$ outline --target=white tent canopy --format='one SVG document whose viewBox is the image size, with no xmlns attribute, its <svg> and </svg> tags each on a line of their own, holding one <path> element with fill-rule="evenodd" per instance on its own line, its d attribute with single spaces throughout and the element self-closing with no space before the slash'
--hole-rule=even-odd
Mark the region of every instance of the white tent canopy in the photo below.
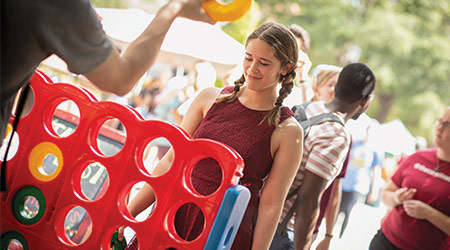
<svg viewBox="0 0 450 250">
<path fill-rule="evenodd" d="M 415 152 L 415 146 L 416 142 L 415 138 L 409 131 L 400 119 L 396 119 L 389 122 L 383 123 L 379 126 L 375 132 L 374 141 L 378 148 L 382 149 L 386 152 L 390 153 L 394 155 L 400 155 L 404 154 L 409 155 Z"/>
<path fill-rule="evenodd" d="M 171 26 L 162 44 L 160 52 L 156 60 L 162 63 L 166 63 L 172 65 L 173 67 L 182 66 L 186 69 L 193 69 L 196 62 L 205 61 L 211 62 L 217 72 L 218 77 L 222 78 L 237 66 L 241 64 L 244 54 L 244 46 L 236 40 L 224 32 L 216 26 L 183 18 L 177 18 Z M 142 33 L 155 16 L 138 9 L 119 9 L 97 8 L 98 15 L 102 21 L 103 27 L 107 35 L 114 43 L 119 48 L 123 50 Z M 54 55 L 43 62 L 43 64 L 60 71 L 64 72 L 68 72 L 66 64 L 58 57 Z"/>
<path fill-rule="evenodd" d="M 156 61 L 167 63 L 176 66 L 182 66 L 188 69 L 192 69 L 195 63 L 199 61 L 206 61 L 211 62 L 218 72 L 219 78 L 241 63 L 244 55 L 244 46 L 224 32 L 219 27 L 205 23 L 182 18 L 177 18 L 171 26 L 162 44 L 160 52 Z M 155 16 L 138 9 L 119 9 L 97 8 L 97 12 L 102 20 L 103 27 L 106 33 L 120 49 L 125 49 L 127 45 L 138 37 L 145 29 Z"/>
</svg>

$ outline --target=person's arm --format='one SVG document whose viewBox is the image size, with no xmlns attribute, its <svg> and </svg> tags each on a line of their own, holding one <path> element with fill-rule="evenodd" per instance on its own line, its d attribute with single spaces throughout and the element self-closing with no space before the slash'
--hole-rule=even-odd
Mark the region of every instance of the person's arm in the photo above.
<svg viewBox="0 0 450 250">
<path fill-rule="evenodd" d="M 296 210 L 294 229 L 294 249 L 299 250 L 310 249 L 311 241 L 313 230 L 319 214 L 319 210 L 320 198 L 326 187 L 327 180 L 315 174 L 308 170 L 305 171 L 302 183 L 298 192 L 298 197 L 299 201 Z"/>
<path fill-rule="evenodd" d="M 137 194 L 132 201 L 128 204 L 127 208 L 131 216 L 135 217 L 143 211 L 149 206 L 154 203 L 156 198 L 154 192 L 152 188 L 149 184 L 145 183 L 143 187 Z M 152 174 L 157 176 L 161 175 L 167 171 L 170 167 L 173 161 L 173 149 L 171 148 L 158 163 L 155 168 Z M 124 231 L 124 227 L 119 227 L 118 232 L 118 239 L 121 241 L 123 238 Z"/>
<path fill-rule="evenodd" d="M 339 208 L 341 200 L 342 192 L 340 178 L 338 178 L 333 182 L 335 182 L 335 186 L 333 192 L 330 203 L 327 210 L 326 209 L 325 217 L 326 227 L 326 231 L 324 239 L 318 244 L 316 250 L 328 250 L 330 245 L 331 240 L 333 236 L 333 230 L 339 210 Z"/>
<path fill-rule="evenodd" d="M 381 178 L 381 166 L 377 165 L 372 169 L 371 176 L 370 189 L 366 199 L 368 204 L 370 205 L 376 202 L 379 198 L 379 197 L 381 186 L 380 182 Z"/>
<path fill-rule="evenodd" d="M 403 188 L 398 187 L 391 179 L 383 191 L 381 196 L 383 203 L 385 203 L 388 207 L 392 208 L 398 206 L 398 205 L 402 205 L 405 200 L 412 199 L 416 192 L 416 189 L 412 188 L 403 187 Z"/>
<path fill-rule="evenodd" d="M 201 92 L 193 102 L 189 108 L 180 126 L 182 128 L 189 134 L 192 135 L 198 127 L 207 111 L 211 106 L 219 93 L 219 90 L 215 88 L 209 88 Z M 145 183 L 143 187 L 127 207 L 130 214 L 135 217 L 139 214 L 155 201 L 155 195 L 151 186 Z M 171 148 L 158 163 L 151 175 L 159 176 L 168 171 L 172 164 L 174 155 L 173 148 Z M 122 240 L 124 227 L 120 227 L 118 235 L 119 240 Z"/>
<path fill-rule="evenodd" d="M 275 152 L 272 167 L 265 184 L 262 192 L 258 209 L 258 216 L 254 232 L 252 250 L 263 250 L 268 249 L 272 241 L 282 210 L 286 196 L 296 174 L 301 161 L 303 145 L 303 133 L 297 122 L 290 118 L 282 122 L 281 128 L 277 128 L 273 136 L 276 140 L 271 141 L 280 146 L 272 152 Z"/>
<path fill-rule="evenodd" d="M 407 200 L 403 202 L 403 206 L 407 214 L 412 217 L 418 219 L 424 219 L 428 221 L 436 227 L 438 228 L 449 236 L 450 236 L 450 216 L 443 213 L 437 209 L 419 200 L 415 200 L 411 199 L 412 200 Z"/>
<path fill-rule="evenodd" d="M 84 74 L 89 80 L 101 90 L 111 92 L 118 95 L 125 95 L 133 88 L 135 84 L 150 67 L 154 63 L 166 34 L 174 20 L 178 17 L 185 17 L 190 19 L 214 23 L 206 14 L 200 4 L 205 0 L 172 0 L 160 9 L 150 24 L 140 36 L 128 46 L 124 53 L 120 54 L 115 47 L 105 61 L 89 73 Z"/>
</svg>

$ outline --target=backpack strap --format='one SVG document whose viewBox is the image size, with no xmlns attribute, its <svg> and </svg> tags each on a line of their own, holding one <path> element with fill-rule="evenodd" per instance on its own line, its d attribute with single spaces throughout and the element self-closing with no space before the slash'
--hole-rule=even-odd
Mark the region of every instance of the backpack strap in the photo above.
<svg viewBox="0 0 450 250">
<path fill-rule="evenodd" d="M 344 124 L 338 116 L 332 113 L 323 113 L 316 116 L 309 118 L 310 126 L 315 125 L 321 124 L 327 122 L 336 122 L 344 126 Z"/>
<path fill-rule="evenodd" d="M 307 102 L 299 105 L 296 105 L 292 107 L 292 110 L 294 114 L 295 119 L 300 122 L 308 119 L 305 111 L 307 107 L 311 102 Z"/>
<path fill-rule="evenodd" d="M 279 235 L 283 235 L 287 228 L 287 225 L 294 212 L 299 201 L 298 197 L 297 197 L 294 202 L 292 206 L 289 210 L 282 222 L 278 224 L 278 226 L 276 230 L 276 233 Z M 289 195 L 286 196 L 286 200 L 288 200 L 295 195 L 297 195 L 297 193 L 300 188 L 300 186 L 294 190 L 287 194 Z"/>
<path fill-rule="evenodd" d="M 308 118 L 306 114 L 306 107 L 313 102 L 308 102 L 303 104 L 292 106 L 292 110 L 294 114 L 294 118 L 299 122 L 304 131 L 304 138 L 306 138 L 309 133 L 310 128 L 311 126 L 321 124 L 327 122 L 336 122 L 344 126 L 344 123 L 340 120 L 338 116 L 332 113 L 324 113 Z"/>
</svg>

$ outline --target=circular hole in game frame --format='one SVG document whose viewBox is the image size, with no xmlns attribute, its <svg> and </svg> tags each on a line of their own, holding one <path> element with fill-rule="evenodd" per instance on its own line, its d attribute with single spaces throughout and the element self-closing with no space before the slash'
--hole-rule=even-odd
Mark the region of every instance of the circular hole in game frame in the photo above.
<svg viewBox="0 0 450 250">
<path fill-rule="evenodd" d="M 142 156 L 143 164 L 147 173 L 151 173 L 153 177 L 154 176 L 160 176 L 167 172 L 169 169 L 162 171 L 153 172 L 156 166 L 166 153 L 168 153 L 172 145 L 169 140 L 163 137 L 158 137 L 149 142 L 145 148 Z"/>
<path fill-rule="evenodd" d="M 58 167 L 58 159 L 54 154 L 50 153 L 49 153 L 43 158 L 42 163 L 38 168 L 39 173 L 45 176 L 47 176 L 51 175 L 55 173 Z"/>
<path fill-rule="evenodd" d="M 201 160 L 193 167 L 192 172 L 190 177 L 191 179 L 192 186 L 196 192 L 202 195 L 206 196 L 210 195 L 216 191 L 220 186 L 222 182 L 222 170 L 219 164 L 215 159 L 211 158 L 205 158 Z"/>
<path fill-rule="evenodd" d="M 12 239 L 9 243 L 7 247 L 9 247 L 6 249 L 11 250 L 20 250 L 24 249 L 24 247 L 20 241 L 16 239 Z"/>
<path fill-rule="evenodd" d="M 135 244 L 139 245 L 139 242 L 138 242 L 136 233 L 131 227 L 127 226 L 124 229 L 123 238 L 122 242 L 118 240 L 118 233 L 119 232 L 115 231 L 110 241 L 110 247 L 115 250 L 118 249 L 126 249 L 127 245 Z M 135 248 L 139 250 L 139 247 Z"/>
<path fill-rule="evenodd" d="M 38 215 L 40 206 L 39 207 L 39 202 L 36 197 L 29 195 L 28 195 L 24 197 L 24 201 L 22 209 L 19 212 L 22 217 L 28 219 L 32 219 L 36 217 Z"/>
<path fill-rule="evenodd" d="M 34 100 L 35 98 L 33 89 L 30 87 L 28 91 L 26 99 L 22 110 L 20 116 L 22 118 L 28 115 L 34 105 Z M 24 88 L 22 87 L 17 95 L 16 95 L 14 103 L 15 103 L 11 111 L 11 114 L 14 115 L 16 114 L 17 108 L 18 103 L 23 91 L 24 91 Z"/>
<path fill-rule="evenodd" d="M 187 241 L 192 241 L 198 238 L 204 229 L 205 220 L 204 215 L 201 209 L 196 204 L 192 203 L 185 203 L 178 209 L 176 213 L 174 218 L 174 222 L 175 230 L 179 236 L 183 239 Z M 192 229 L 190 228 L 188 229 L 184 228 L 187 223 L 186 220 L 194 220 Z M 187 234 L 186 230 L 189 230 L 189 234 Z"/>
<path fill-rule="evenodd" d="M 85 242 L 89 237 L 92 231 L 92 222 L 91 217 L 88 212 L 84 208 L 80 206 L 76 206 L 69 211 L 66 216 L 64 222 L 64 231 L 67 238 L 75 245 L 79 245 Z"/>
<path fill-rule="evenodd" d="M 20 234 L 16 232 L 12 231 L 11 231 L 2 235 L 0 239 L 0 249 L 17 250 L 27 250 L 29 249 L 28 244 L 25 238 Z"/>
<path fill-rule="evenodd" d="M 80 182 L 81 190 L 84 196 L 90 200 L 93 201 L 97 200 L 103 197 L 109 187 L 110 181 L 107 169 L 99 162 L 95 162 L 86 166 L 81 175 Z"/>
<path fill-rule="evenodd" d="M 31 225 L 37 223 L 43 216 L 45 212 L 46 208 L 46 201 L 44 196 L 42 192 L 38 188 L 31 186 L 26 186 L 21 189 L 14 195 L 12 203 L 12 207 L 13 213 L 16 219 L 20 222 L 27 225 Z"/>
<path fill-rule="evenodd" d="M 55 133 L 60 137 L 67 137 L 74 133 L 78 126 L 80 121 L 80 111 L 78 105 L 74 101 L 70 100 L 65 100 L 58 105 L 55 109 L 52 116 L 52 127 Z"/>
<path fill-rule="evenodd" d="M 129 191 L 128 191 L 126 196 L 125 199 L 125 204 L 130 204 L 139 192 L 141 192 L 143 188 L 147 185 L 151 187 L 147 182 L 142 181 L 133 185 Z M 131 215 L 133 219 L 139 222 L 145 221 L 153 212 L 156 206 L 156 199 L 154 202 L 139 214 L 135 216 Z"/>
<path fill-rule="evenodd" d="M 14 132 L 14 135 L 12 139 L 11 145 L 8 152 L 7 161 L 11 160 L 16 154 L 17 153 L 20 141 L 19 134 L 16 132 Z M 3 158 L 6 152 L 7 147 L 12 134 L 12 126 L 8 123 L 7 127 L 3 141 L 3 142 L 0 148 L 0 152 L 1 160 L 3 160 Z"/>
<path fill-rule="evenodd" d="M 102 154 L 108 157 L 116 155 L 122 148 L 126 140 L 126 132 L 125 128 L 118 118 L 112 118 L 114 119 L 109 119 L 104 122 L 100 128 L 97 135 L 97 144 L 98 148 Z"/>
</svg>

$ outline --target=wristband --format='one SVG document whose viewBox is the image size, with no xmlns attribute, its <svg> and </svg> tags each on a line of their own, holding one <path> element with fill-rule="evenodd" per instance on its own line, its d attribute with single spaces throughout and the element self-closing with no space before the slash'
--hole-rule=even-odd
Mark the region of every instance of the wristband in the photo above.
<svg viewBox="0 0 450 250">
<path fill-rule="evenodd" d="M 333 238 L 333 235 L 331 234 L 325 234 L 325 237 Z"/>
</svg>

